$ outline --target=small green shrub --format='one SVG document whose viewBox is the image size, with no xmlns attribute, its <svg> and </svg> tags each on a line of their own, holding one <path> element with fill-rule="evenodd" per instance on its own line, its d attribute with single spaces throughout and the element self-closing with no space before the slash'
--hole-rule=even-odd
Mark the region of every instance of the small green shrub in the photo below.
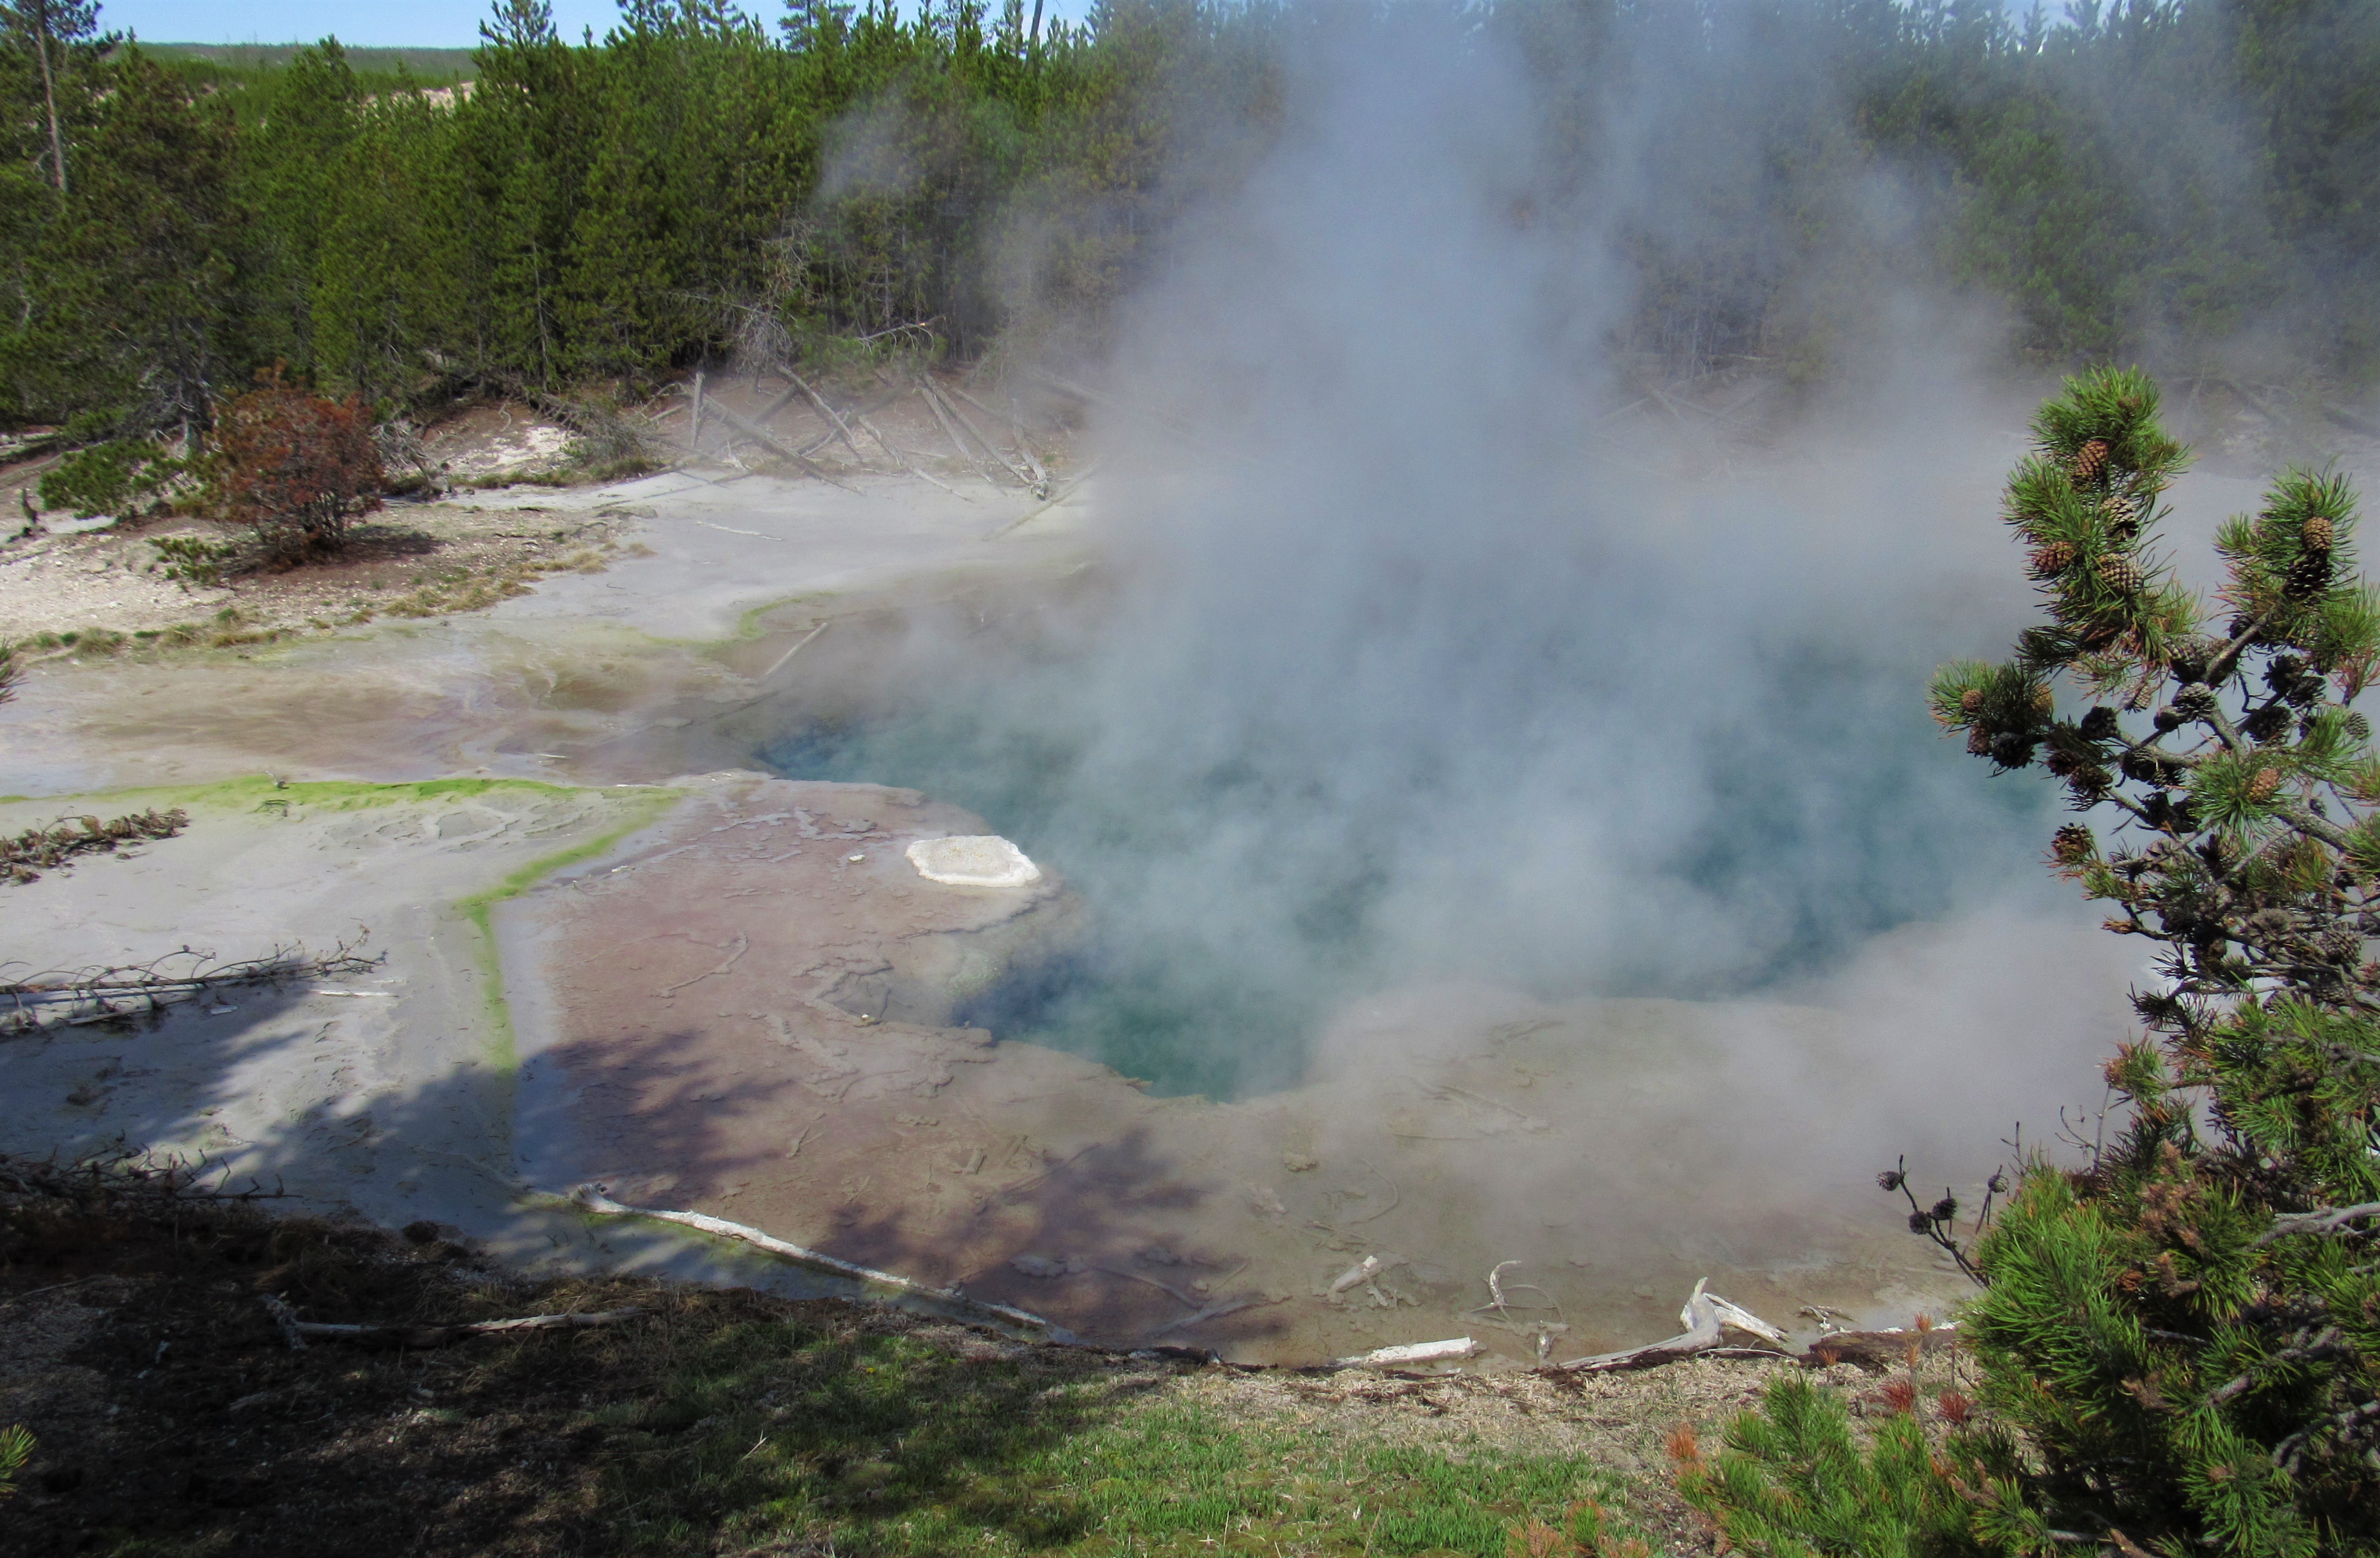
<svg viewBox="0 0 2380 1558">
<path fill-rule="evenodd" d="M 153 537 L 149 543 L 158 552 L 164 576 L 188 585 L 212 587 L 220 584 L 224 566 L 232 559 L 236 549 L 228 543 L 208 542 L 200 538 L 187 536 Z"/>
<path fill-rule="evenodd" d="M 32 1434 L 21 1425 L 0 1426 L 0 1502 L 4 1502 L 15 1492 L 15 1475 L 29 1462 L 35 1443 Z"/>
<path fill-rule="evenodd" d="M 183 471 L 183 463 L 167 457 L 161 447 L 145 440 L 116 440 L 79 449 L 41 479 L 37 488 L 43 506 L 68 509 L 80 517 L 122 514 L 159 493 Z"/>
<path fill-rule="evenodd" d="M 1914 1404 L 1886 1418 L 1863 1448 L 1840 1395 L 1791 1373 L 1770 1382 L 1760 1409 L 1740 1417 L 1727 1430 L 1722 1452 L 1706 1459 L 1688 1434 L 1673 1442 L 1682 1497 L 1714 1521 L 1730 1544 L 1775 1558 L 1839 1553 L 1868 1558 L 1984 1558 L 2053 1552 L 2056 1539 L 2016 1492 L 2020 1463 L 2013 1441 L 2001 1429 L 1954 1429 L 1931 1441 Z"/>
</svg>

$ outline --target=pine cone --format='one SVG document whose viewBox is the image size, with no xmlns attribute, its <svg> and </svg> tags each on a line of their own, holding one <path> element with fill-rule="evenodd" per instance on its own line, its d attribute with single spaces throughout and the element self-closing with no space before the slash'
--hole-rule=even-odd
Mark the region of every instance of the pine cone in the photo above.
<svg viewBox="0 0 2380 1558">
<path fill-rule="evenodd" d="M 1987 727 L 1978 724 L 1971 729 L 1966 749 L 1971 755 L 1985 756 L 1990 753 L 1994 737 Z"/>
<path fill-rule="evenodd" d="M 2336 532 L 2334 522 L 2325 516 L 2316 515 L 2308 517 L 2301 524 L 2301 544 L 2310 552 L 2328 552 L 2335 543 Z"/>
<path fill-rule="evenodd" d="M 2095 706 L 2083 716 L 2078 726 L 2080 734 L 2087 740 L 2103 741 L 2114 737 L 2119 731 L 2119 716 L 2114 709 L 2105 706 Z"/>
<path fill-rule="evenodd" d="M 2046 684 L 2035 688 L 2032 700 L 2032 709 L 2036 718 L 2046 721 L 2055 711 L 2055 695 Z"/>
<path fill-rule="evenodd" d="M 2111 590 L 2122 594 L 2130 595 L 2138 593 L 2145 580 L 2140 566 L 2131 557 L 2120 553 L 2110 553 L 2102 556 L 2095 565 L 2095 570 L 2103 582 Z"/>
<path fill-rule="evenodd" d="M 1960 706 L 1962 712 L 1972 717 L 1980 712 L 1984 700 L 1984 695 L 1982 689 L 1971 688 L 1962 693 L 1960 700 Z"/>
<path fill-rule="evenodd" d="M 2179 688 L 2172 706 L 2187 719 L 2195 720 L 2204 719 L 2216 711 L 2217 701 L 2215 690 L 2204 683 L 2192 682 Z"/>
<path fill-rule="evenodd" d="M 2308 550 L 2289 566 L 2284 577 L 2283 592 L 2290 598 L 2303 600 L 2321 593 L 2327 590 L 2334 577 L 2334 566 L 2330 552 Z"/>
<path fill-rule="evenodd" d="M 2185 683 L 2204 681 L 2208 667 L 2224 646 L 2219 642 L 2200 635 L 2192 634 L 2176 640 L 2170 650 L 2169 667 L 2176 677 Z"/>
<path fill-rule="evenodd" d="M 2139 506 L 2133 499 L 2125 494 L 2114 493 L 2103 500 L 2101 507 L 2111 533 L 2127 540 L 2138 531 Z"/>
<path fill-rule="evenodd" d="M 2348 712 L 2344 722 L 2344 727 L 2349 735 L 2357 741 L 2367 741 L 2371 738 L 2372 727 L 2369 720 L 2364 714 L 2359 711 Z"/>
<path fill-rule="evenodd" d="M 2053 837 L 2052 857 L 2060 865 L 2074 866 L 2089 860 L 2095 853 L 2095 841 L 2090 829 L 2081 824 L 2069 824 L 2058 828 Z"/>
<path fill-rule="evenodd" d="M 2240 721 L 2240 730 L 2259 744 L 2268 742 L 2286 733 L 2289 724 L 2289 712 L 2286 705 L 2276 703 L 2260 708 Z"/>
<path fill-rule="evenodd" d="M 2050 773 L 2062 778 L 2072 774 L 2082 764 L 2081 761 L 2065 751 L 2054 749 L 2044 761 L 2044 765 Z"/>
<path fill-rule="evenodd" d="M 1995 736 L 1990 743 L 1989 752 L 1993 761 L 2004 769 L 2021 769 L 2031 763 L 2035 747 L 2034 740 L 2014 732 Z"/>
<path fill-rule="evenodd" d="M 2077 769 L 2068 781 L 2070 790 L 2079 801 L 2095 804 L 2107 795 L 2113 785 L 2113 777 L 2104 766 L 2085 765 Z"/>
<path fill-rule="evenodd" d="M 2078 484 L 2095 482 L 2101 478 L 2107 467 L 2110 447 L 2105 439 L 2093 439 L 2083 444 L 2074 456 L 2071 468 L 2072 480 Z"/>
<path fill-rule="evenodd" d="M 2064 572 L 2075 560 L 2076 549 L 2066 542 L 2053 542 L 2035 548 L 2028 556 L 2028 571 L 2036 579 L 2050 579 Z"/>
<path fill-rule="evenodd" d="M 2353 930 L 2341 927 L 2333 929 L 2324 933 L 2319 943 L 2323 952 L 2330 961 L 2351 965 L 2361 960 L 2363 939 Z"/>
<path fill-rule="evenodd" d="M 2252 803 L 2260 805 L 2269 803 L 2280 790 L 2281 775 L 2277 769 L 2264 768 L 2258 770 L 2250 780 L 2246 789 L 2246 797 Z"/>
</svg>

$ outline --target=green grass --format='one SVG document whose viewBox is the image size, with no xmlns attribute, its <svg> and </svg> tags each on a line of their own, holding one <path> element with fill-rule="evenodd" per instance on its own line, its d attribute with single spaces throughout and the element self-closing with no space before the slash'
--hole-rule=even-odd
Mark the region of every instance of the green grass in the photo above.
<svg viewBox="0 0 2380 1558">
<path fill-rule="evenodd" d="M 609 1437 L 602 1504 L 626 1550 L 677 1552 L 715 1539 L 718 1552 L 831 1550 L 840 1555 L 1079 1553 L 1458 1553 L 1503 1558 L 1512 1529 L 1534 1517 L 1561 1526 L 1574 1503 L 1611 1497 L 1612 1479 L 1583 1459 L 1460 1444 L 1399 1445 L 1281 1419 L 1233 1420 L 1146 1376 L 1062 1375 L 1026 1362 L 968 1360 L 898 1334 L 841 1338 L 762 1322 L 712 1333 L 655 1394 L 587 1414 L 583 1426 Z"/>
</svg>

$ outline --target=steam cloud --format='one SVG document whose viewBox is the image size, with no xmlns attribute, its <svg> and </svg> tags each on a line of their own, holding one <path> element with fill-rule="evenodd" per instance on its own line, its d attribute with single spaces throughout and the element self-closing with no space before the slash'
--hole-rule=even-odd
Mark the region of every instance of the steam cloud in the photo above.
<svg viewBox="0 0 2380 1558">
<path fill-rule="evenodd" d="M 1116 414 L 1099 429 L 1099 508 L 1122 529 L 1121 599 L 1071 650 L 1026 669 L 946 676 L 943 694 L 876 733 L 862 769 L 978 807 L 1083 887 L 1097 917 L 1087 985 L 1053 975 L 1032 1019 L 1120 1065 L 1213 1091 L 1257 1090 L 1368 1059 L 1315 1037 L 1343 1004 L 1381 991 L 1461 985 L 1533 994 L 1778 995 L 1837 1007 L 1843 1039 L 1816 1072 L 1751 1004 L 1732 1009 L 1732 1065 L 1708 1093 L 1711 1122 L 1750 1152 L 1824 1123 L 1844 1148 L 1795 1150 L 1812 1170 L 1850 1171 L 1904 1144 L 1961 1175 L 1986 1169 L 2012 1119 L 2041 1138 L 2061 1102 L 2097 1102 L 2091 1066 L 2121 1027 L 2131 954 L 2039 865 L 2058 801 L 2038 775 L 1990 779 L 1925 717 L 1922 688 L 1939 659 L 2000 651 L 2027 615 L 2028 593 L 1995 511 L 2033 389 L 1994 388 L 1973 363 L 1992 323 L 1944 301 L 1921 257 L 1894 250 L 1895 190 L 1880 176 L 1840 192 L 1844 238 L 1887 260 L 1858 310 L 1876 327 L 1824 401 L 1765 452 L 1674 419 L 1605 416 L 1627 397 L 1609 343 L 1634 301 L 1627 246 L 1653 228 L 1674 251 L 1701 242 L 1674 185 L 1740 180 L 1751 140 L 1730 125 L 1812 85 L 1789 61 L 1751 71 L 1736 98 L 1637 60 L 1632 87 L 1603 92 L 1585 176 L 1543 73 L 1450 14 L 1416 10 L 1385 23 L 1318 21 L 1290 49 L 1284 125 L 1255 175 L 1188 221 L 1130 310 L 1112 379 L 1186 420 Z M 1698 146 L 1664 140 L 1684 86 L 1711 93 Z"/>
</svg>

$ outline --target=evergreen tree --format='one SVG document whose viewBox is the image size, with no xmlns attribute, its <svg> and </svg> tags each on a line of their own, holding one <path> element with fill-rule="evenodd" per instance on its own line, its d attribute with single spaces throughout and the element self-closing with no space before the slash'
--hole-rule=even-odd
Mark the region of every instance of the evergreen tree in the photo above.
<svg viewBox="0 0 2380 1558">
<path fill-rule="evenodd" d="M 243 187 L 256 225 L 246 284 L 248 309 L 257 326 L 249 347 L 259 357 L 304 364 L 313 359 L 313 295 L 324 233 L 341 200 L 346 150 L 358 133 L 362 94 L 342 46 L 334 37 L 297 52 L 274 76 L 260 110 L 238 136 Z"/>
<path fill-rule="evenodd" d="M 2082 1540 L 2119 1551 L 2290 1555 L 2374 1552 L 2380 1533 L 2380 964 L 2365 960 L 2365 938 L 2380 929 L 2380 761 L 2355 701 L 2380 670 L 2380 597 L 2356 575 L 2354 494 L 2339 475 L 2291 469 L 2217 537 L 2228 572 L 2215 609 L 2173 578 L 2154 551 L 2162 495 L 2188 456 L 2159 427 L 2156 387 L 2138 372 L 2098 371 L 2072 381 L 2034 419 L 2035 451 L 2010 477 L 2006 507 L 2046 607 L 2008 662 L 1945 666 L 1930 694 L 1936 717 L 2000 772 L 2046 770 L 2080 810 L 2115 820 L 2115 847 L 2080 821 L 2057 830 L 2053 866 L 2115 910 L 2106 928 L 2157 944 L 2159 983 L 2132 998 L 2145 1029 L 2104 1068 L 2128 1116 L 2119 1139 L 2076 1169 L 2036 1158 L 1969 1260 L 1986 1285 L 1963 1317 L 1996 1424 L 1955 1433 L 1938 1455 L 1893 1462 L 1904 1496 L 1931 1509 L 1952 1498 L 1966 1518 L 1913 1550 L 2046 1552 Z M 1818 1416 L 1775 1400 L 1713 1466 L 1689 1469 L 1685 1491 L 1742 1540 L 1846 1552 L 1796 1511 L 1791 1490 L 1831 1450 Z M 1913 1211 L 1912 1228 L 1940 1234 L 1957 1208 Z M 2060 711 L 2060 684 L 2087 698 L 2089 708 Z"/>
<path fill-rule="evenodd" d="M 98 0 L 10 0 L 0 6 L 0 26 L 5 28 L 12 44 L 31 57 L 41 87 L 48 143 L 50 180 L 61 196 L 69 189 L 67 136 L 61 111 L 60 79 L 76 44 L 90 43 L 97 34 Z"/>
<path fill-rule="evenodd" d="M 168 428 L 185 436 L 207 425 L 216 388 L 236 376 L 241 241 L 249 227 L 235 192 L 234 129 L 226 104 L 200 97 L 139 50 L 127 48 L 107 63 L 79 173 L 30 268 L 18 351 L 45 363 L 52 392 L 104 410 L 93 432 L 131 434 Z"/>
</svg>

